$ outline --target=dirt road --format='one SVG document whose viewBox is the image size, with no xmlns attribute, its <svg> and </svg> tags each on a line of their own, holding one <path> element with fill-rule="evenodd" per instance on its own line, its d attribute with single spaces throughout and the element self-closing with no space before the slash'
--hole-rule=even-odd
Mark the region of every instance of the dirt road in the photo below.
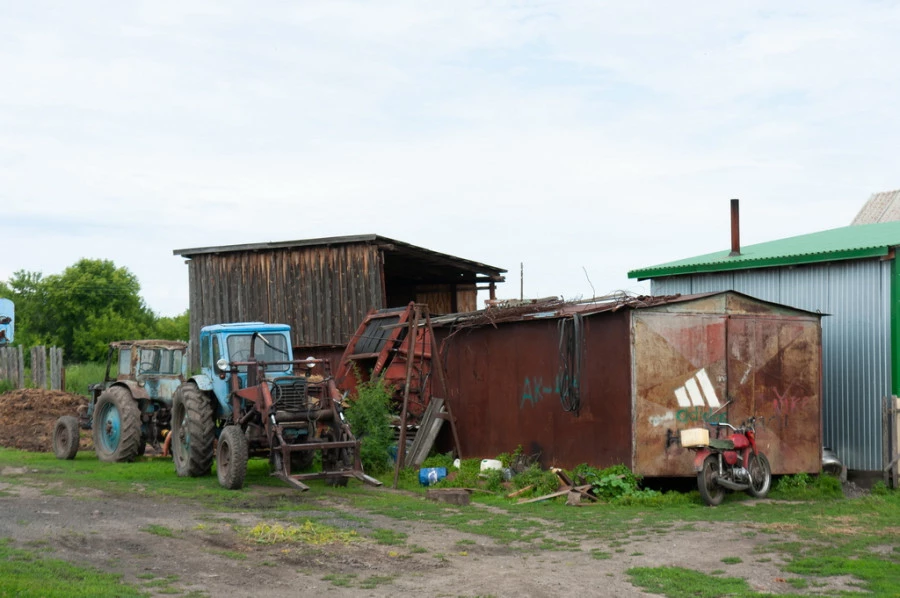
<svg viewBox="0 0 900 598">
<path fill-rule="evenodd" d="M 739 537 L 743 562 L 726 566 L 728 576 L 745 578 L 753 589 L 780 593 L 790 590 L 776 556 L 772 560 L 748 558 L 755 545 L 770 541 L 764 533 L 747 538 L 736 524 L 694 524 L 687 530 L 629 540 L 623 547 L 579 542 L 577 549 L 519 551 L 482 536 L 461 533 L 448 527 L 390 519 L 365 512 L 357 512 L 345 504 L 333 503 L 334 525 L 357 527 L 361 541 L 317 546 L 256 544 L 237 533 L 261 522 L 273 523 L 263 505 L 294 500 L 297 510 L 278 512 L 278 518 L 322 518 L 321 505 L 310 511 L 308 499 L 288 488 L 253 487 L 248 490 L 248 504 L 253 506 L 245 512 L 217 512 L 186 503 L 145 496 L 139 492 L 125 500 L 90 489 L 61 497 L 59 489 L 41 480 L 39 474 L 21 467 L 0 470 L 0 537 L 13 538 L 16 548 L 53 547 L 49 556 L 123 575 L 125 581 L 140 586 L 153 577 L 178 576 L 168 588 L 212 596 L 309 596 L 321 593 L 330 596 L 555 597 L 574 594 L 597 596 L 647 596 L 629 583 L 626 569 L 638 566 L 681 566 L 708 573 L 725 569 L 722 559 L 737 551 L 734 539 Z M 409 537 L 404 545 L 384 545 L 365 537 L 375 529 L 405 533 Z M 153 530 L 172 531 L 172 537 L 161 536 Z M 474 504 L 466 508 L 490 508 Z"/>
</svg>

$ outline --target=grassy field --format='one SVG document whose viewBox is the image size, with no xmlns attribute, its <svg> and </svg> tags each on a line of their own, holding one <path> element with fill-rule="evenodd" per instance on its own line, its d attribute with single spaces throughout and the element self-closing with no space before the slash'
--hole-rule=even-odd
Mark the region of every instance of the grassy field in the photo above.
<svg viewBox="0 0 900 598">
<path fill-rule="evenodd" d="M 709 508 L 702 505 L 696 492 L 620 494 L 599 505 L 573 509 L 560 500 L 521 504 L 499 492 L 478 492 L 472 495 L 479 507 L 459 508 L 421 499 L 425 490 L 416 482 L 416 472 L 403 472 L 399 494 L 351 482 L 347 488 L 330 488 L 313 481 L 313 491 L 302 495 L 303 509 L 309 512 L 322 511 L 321 521 L 293 522 L 288 515 L 299 499 L 280 500 L 253 488 L 285 486 L 268 475 L 268 463 L 251 459 L 245 490 L 229 491 L 219 487 L 214 476 L 202 478 L 178 478 L 169 459 L 147 458 L 131 464 L 100 464 L 91 453 L 81 453 L 74 461 L 58 461 L 52 455 L 0 449 L 0 472 L 9 467 L 38 474 L 45 493 L 63 493 L 74 487 L 97 489 L 108 495 L 126 496 L 138 490 L 146 496 L 187 500 L 217 511 L 261 509 L 266 511 L 273 524 L 256 530 L 257 541 L 282 537 L 300 542 L 334 532 L 322 522 L 361 517 L 358 512 L 431 524 L 486 538 L 525 555 L 590 551 L 592 558 L 606 560 L 638 550 L 637 543 L 649 536 L 668 537 L 699 525 L 720 522 L 739 523 L 744 538 L 765 537 L 764 547 L 748 554 L 740 554 L 741 537 L 735 537 L 735 554 L 722 555 L 722 570 L 712 573 L 667 566 L 629 568 L 625 571 L 634 586 L 669 597 L 706 596 L 758 596 L 742 578 L 729 576 L 728 569 L 738 563 L 784 561 L 783 571 L 793 594 L 823 595 L 826 579 L 845 576 L 856 590 L 839 595 L 900 596 L 900 493 L 877 486 L 871 495 L 845 500 L 835 479 L 801 476 L 779 479 L 768 501 L 750 507 L 752 500 L 741 494 L 729 495 L 722 507 Z M 0 539 L 0 596 L 92 595 L 97 596 L 141 595 L 142 588 L 123 586 L 117 578 L 54 561 L 51 552 L 13 549 L 6 540 Z M 421 550 L 405 533 L 373 528 L 366 537 L 403 555 Z M 56 580 L 81 579 L 87 594 L 59 593 L 44 585 L 49 575 Z M 0 480 L 7 484 L 29 484 L 29 475 L 4 475 Z M 163 537 L 170 531 L 162 528 L 143 530 Z M 346 512 L 332 508 L 336 503 L 348 506 Z M 332 584 L 350 583 L 337 575 Z M 468 547 L 463 542 L 456 549 L 463 554 Z"/>
</svg>

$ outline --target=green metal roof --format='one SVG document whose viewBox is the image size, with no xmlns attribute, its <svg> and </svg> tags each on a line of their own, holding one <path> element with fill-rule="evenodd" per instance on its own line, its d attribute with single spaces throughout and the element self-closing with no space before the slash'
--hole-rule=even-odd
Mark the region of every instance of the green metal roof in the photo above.
<svg viewBox="0 0 900 598">
<path fill-rule="evenodd" d="M 728 257 L 731 249 L 633 270 L 628 273 L 629 278 L 643 279 L 685 274 L 794 265 L 885 256 L 896 246 L 900 246 L 900 221 L 849 226 L 742 247 L 740 256 Z"/>
</svg>

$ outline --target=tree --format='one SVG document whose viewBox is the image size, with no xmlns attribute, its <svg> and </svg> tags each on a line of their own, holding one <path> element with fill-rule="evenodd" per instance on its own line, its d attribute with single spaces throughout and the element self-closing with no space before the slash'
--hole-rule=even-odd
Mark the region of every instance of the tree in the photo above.
<svg viewBox="0 0 900 598">
<path fill-rule="evenodd" d="M 45 277 L 40 273 L 16 271 L 7 283 L 0 282 L 0 297 L 10 298 L 16 305 L 16 342 L 24 346 L 49 345 L 63 347 L 67 362 L 104 361 L 109 341 L 153 338 L 177 340 L 186 340 L 189 336 L 189 312 L 172 318 L 166 317 L 158 318 L 146 305 L 140 294 L 140 285 L 134 274 L 108 260 L 82 259 L 59 274 Z"/>
<path fill-rule="evenodd" d="M 189 340 L 189 312 L 186 311 L 180 315 L 173 317 L 160 317 L 156 319 L 154 336 L 159 339 L 178 340 Z"/>
</svg>

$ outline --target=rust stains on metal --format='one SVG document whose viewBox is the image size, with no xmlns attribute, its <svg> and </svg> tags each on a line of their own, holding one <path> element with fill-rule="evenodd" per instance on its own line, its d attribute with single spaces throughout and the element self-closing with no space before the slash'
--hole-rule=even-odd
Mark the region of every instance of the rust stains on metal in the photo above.
<svg viewBox="0 0 900 598">
<path fill-rule="evenodd" d="M 701 427 L 720 418 L 733 422 L 754 415 L 762 419 L 757 436 L 776 473 L 818 472 L 821 447 L 821 342 L 820 315 L 758 300 L 732 291 L 692 296 L 624 298 L 581 304 L 546 301 L 438 318 L 437 338 L 443 342 L 451 400 L 468 456 L 492 457 L 520 446 L 529 454 L 540 453 L 543 466 L 572 467 L 583 462 L 602 467 L 623 463 L 644 476 L 694 476 L 689 453 L 672 441 L 682 428 Z M 560 322 L 581 318 L 580 369 L 574 372 L 565 349 L 564 336 L 572 333 Z M 578 408 L 573 410 L 567 391 L 577 388 Z"/>
</svg>

